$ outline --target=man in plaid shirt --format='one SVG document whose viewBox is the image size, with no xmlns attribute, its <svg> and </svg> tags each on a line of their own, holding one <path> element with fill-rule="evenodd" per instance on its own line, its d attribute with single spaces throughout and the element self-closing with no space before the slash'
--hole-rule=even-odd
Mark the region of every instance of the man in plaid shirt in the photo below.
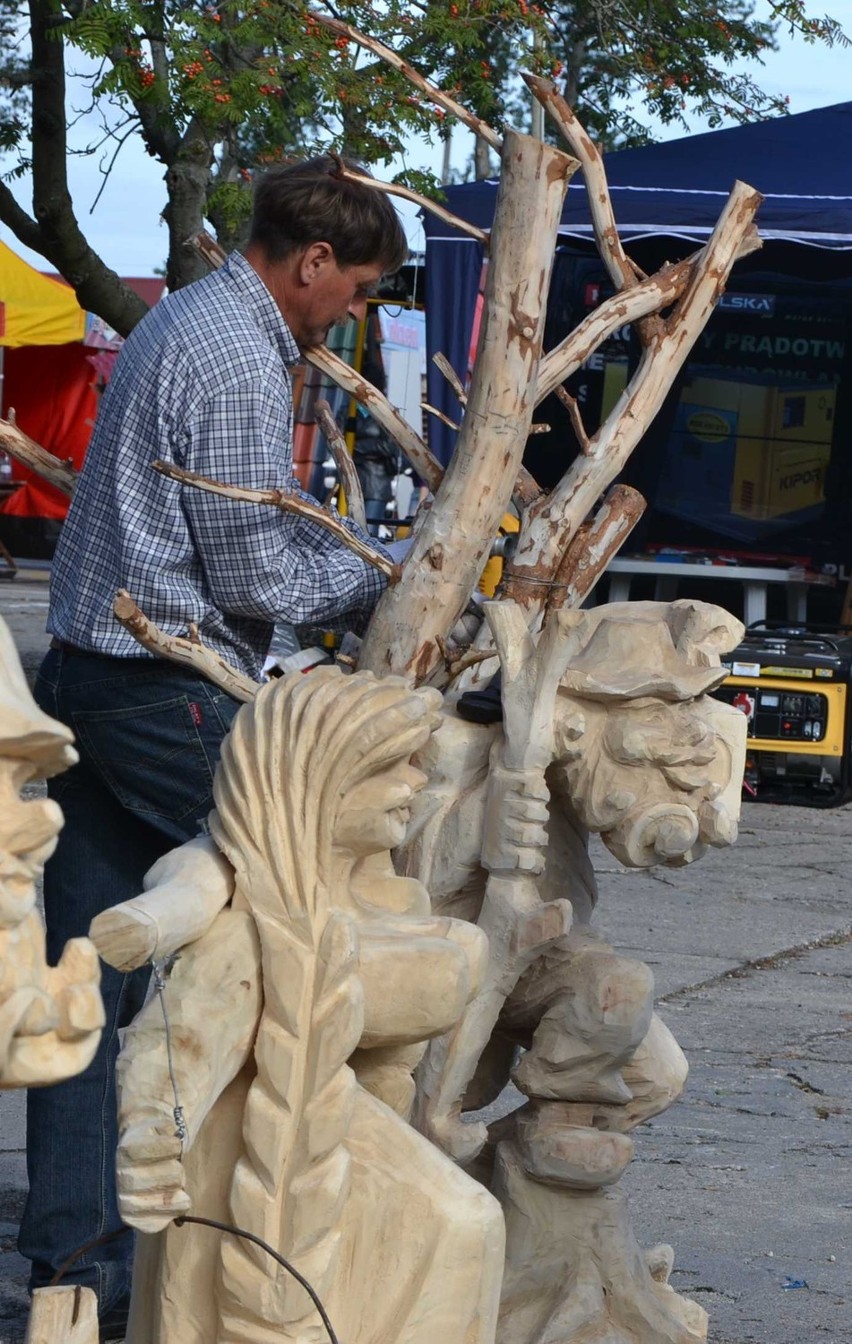
<svg viewBox="0 0 852 1344">
<path fill-rule="evenodd" d="M 268 172 L 256 190 L 249 245 L 213 274 L 161 301 L 126 340 L 103 400 L 84 468 L 54 559 L 48 629 L 54 638 L 35 685 L 39 705 L 74 730 L 81 762 L 50 785 L 67 822 L 44 875 L 48 954 L 55 962 L 67 938 L 86 934 L 95 914 L 140 892 L 144 874 L 162 853 L 199 833 L 212 806 L 212 779 L 221 743 L 240 704 L 199 675 L 146 653 L 112 617 L 115 590 L 126 587 L 148 618 L 168 634 L 184 635 L 194 622 L 205 645 L 252 677 L 260 672 L 275 622 L 364 624 L 382 590 L 385 579 L 315 522 L 178 485 L 150 469 L 157 457 L 215 479 L 258 488 L 295 487 L 292 481 L 292 398 L 289 372 L 302 348 L 322 343 L 335 322 L 364 315 L 367 296 L 383 274 L 398 268 L 408 254 L 403 230 L 386 195 L 341 176 L 337 159 L 324 157 Z M 118 1031 L 142 1007 L 148 972 L 124 975 L 104 966 L 102 988 L 108 1021 L 97 1057 L 82 1077 L 28 1096 L 29 1197 L 20 1233 L 20 1249 L 32 1262 L 32 1287 L 46 1286 L 65 1260 L 84 1243 L 121 1228 L 115 1193 L 116 1112 L 114 1078 Z M 130 1284 L 131 1236 L 128 1232 L 76 1260 L 63 1281 L 91 1286 L 98 1293 L 102 1339 L 123 1338 Z"/>
</svg>

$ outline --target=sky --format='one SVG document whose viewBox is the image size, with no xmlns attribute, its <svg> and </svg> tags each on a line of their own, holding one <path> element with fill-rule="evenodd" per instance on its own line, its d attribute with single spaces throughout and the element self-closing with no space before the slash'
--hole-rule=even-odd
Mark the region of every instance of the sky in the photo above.
<svg viewBox="0 0 852 1344">
<path fill-rule="evenodd" d="M 157 214 L 165 202 L 163 168 L 145 154 L 136 136 L 122 150 L 97 204 L 93 205 L 103 182 L 96 157 L 70 159 L 70 187 L 79 221 L 92 247 L 122 276 L 150 276 L 164 266 L 167 249 L 167 233 Z M 779 52 L 768 54 L 763 71 L 758 71 L 757 80 L 768 92 L 789 95 L 792 114 L 849 100 L 852 95 L 852 48 L 808 45 L 781 32 Z M 408 165 L 439 172 L 443 147 L 412 144 Z M 412 249 L 423 249 L 423 233 L 414 208 L 398 202 Z M 43 258 L 23 247 L 9 229 L 0 224 L 0 238 L 38 269 L 49 269 Z M 825 8 L 852 34 L 852 0 L 825 0 Z M 470 137 L 463 130 L 456 133 L 453 145 L 453 161 L 462 166 L 471 153 Z M 24 208 L 31 209 L 28 179 L 9 184 Z M 71 134 L 82 144 L 81 137 L 92 121 L 79 125 Z M 679 129 L 661 129 L 659 139 L 683 134 Z M 692 127 L 697 133 L 709 128 L 697 119 Z M 813 6 L 814 12 L 822 12 L 820 5 Z"/>
</svg>

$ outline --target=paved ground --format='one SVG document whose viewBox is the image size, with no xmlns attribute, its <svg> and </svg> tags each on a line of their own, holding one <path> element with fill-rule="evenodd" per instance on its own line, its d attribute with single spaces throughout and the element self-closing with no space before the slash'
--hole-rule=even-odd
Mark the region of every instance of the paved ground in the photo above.
<svg viewBox="0 0 852 1344">
<path fill-rule="evenodd" d="M 701 1301 L 711 1315 L 710 1344 L 852 1344 L 852 886 L 852 808 L 827 811 L 747 804 L 739 842 L 734 849 L 712 854 L 686 871 L 625 871 L 601 848 L 597 854 L 601 886 L 600 922 L 615 946 L 648 962 L 655 972 L 662 1014 L 691 1059 L 691 1075 L 684 1099 L 669 1112 L 636 1132 L 637 1155 L 625 1178 L 642 1244 L 671 1241 L 676 1251 L 674 1286 Z M 21 1344 L 24 1328 L 23 1264 L 13 1247 L 24 1191 L 22 1096 L 0 1093 L 0 1344 Z M 44 583 L 18 580 L 0 585 L 0 611 L 12 627 L 29 669 L 38 662 L 46 595 Z"/>
</svg>

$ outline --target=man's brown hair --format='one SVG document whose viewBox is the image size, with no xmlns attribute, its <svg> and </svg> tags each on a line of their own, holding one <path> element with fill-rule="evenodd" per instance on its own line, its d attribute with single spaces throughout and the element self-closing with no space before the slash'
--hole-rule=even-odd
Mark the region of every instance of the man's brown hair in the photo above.
<svg viewBox="0 0 852 1344">
<path fill-rule="evenodd" d="M 270 262 L 279 262 L 298 249 L 320 241 L 329 243 L 341 268 L 381 263 L 387 272 L 396 271 L 408 257 L 408 245 L 398 216 L 387 194 L 343 176 L 341 167 L 365 177 L 370 176 L 360 164 L 325 154 L 308 160 L 269 169 L 256 185 L 249 243 L 259 245 Z"/>
</svg>

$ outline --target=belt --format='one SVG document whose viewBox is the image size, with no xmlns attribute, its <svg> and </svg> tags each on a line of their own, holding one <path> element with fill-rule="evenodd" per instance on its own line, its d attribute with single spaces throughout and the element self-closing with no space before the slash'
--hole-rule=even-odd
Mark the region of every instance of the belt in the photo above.
<svg viewBox="0 0 852 1344">
<path fill-rule="evenodd" d="M 95 650 L 84 649 L 69 643 L 56 637 L 52 637 L 49 646 L 51 650 L 63 652 L 70 655 L 75 655 L 87 657 L 106 658 L 111 658 L 115 656 Z"/>
<path fill-rule="evenodd" d="M 109 661 L 124 664 L 144 664 L 146 669 L 156 668 L 158 671 L 165 670 L 181 672 L 185 675 L 197 675 L 202 678 L 206 675 L 200 670 L 196 671 L 193 667 L 184 665 L 155 655 L 153 659 L 141 652 L 137 657 L 127 657 L 79 647 L 53 636 L 50 641 L 49 649 L 71 655 Z"/>
</svg>

